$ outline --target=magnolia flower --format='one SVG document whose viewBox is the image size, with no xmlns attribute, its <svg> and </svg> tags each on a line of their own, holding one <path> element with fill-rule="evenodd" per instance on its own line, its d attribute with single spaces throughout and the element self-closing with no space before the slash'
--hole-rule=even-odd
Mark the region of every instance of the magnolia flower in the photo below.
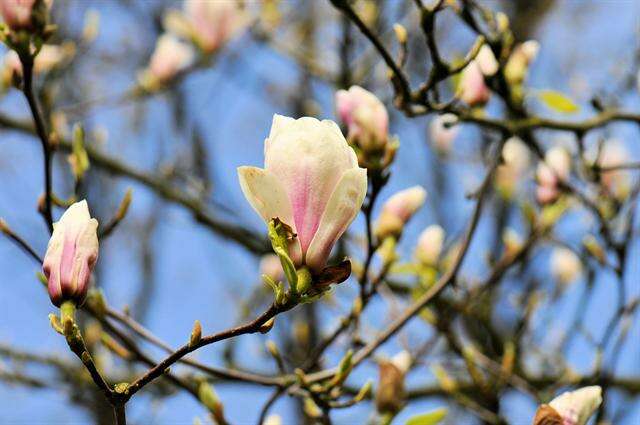
<svg viewBox="0 0 640 425">
<path fill-rule="evenodd" d="M 621 169 L 615 169 L 608 171 L 601 171 L 601 182 L 607 192 L 619 200 L 624 199 L 628 194 L 630 186 L 630 177 L 629 172 Z M 618 166 L 629 161 L 629 154 L 623 144 L 618 140 L 608 140 L 604 145 L 598 160 L 598 165 L 603 168 Z"/>
<path fill-rule="evenodd" d="M 167 30 L 179 36 L 193 40 L 202 51 L 208 54 L 212 53 L 220 48 L 247 26 L 248 20 L 245 12 L 240 7 L 240 3 L 235 1 L 188 0 L 183 2 L 183 12 L 172 10 L 165 15 L 164 23 Z"/>
<path fill-rule="evenodd" d="M 477 61 L 473 60 L 463 69 L 458 89 L 458 97 L 470 106 L 482 106 L 488 102 L 491 93 L 485 82 L 483 73 Z"/>
<path fill-rule="evenodd" d="M 420 186 L 416 186 L 400 191 L 387 200 L 377 221 L 375 229 L 376 234 L 381 240 L 388 236 L 399 236 L 404 226 L 420 207 L 424 204 L 426 197 L 426 191 Z"/>
<path fill-rule="evenodd" d="M 526 77 L 530 64 L 537 56 L 540 46 L 538 42 L 534 40 L 529 40 L 519 45 L 514 49 L 505 66 L 505 76 L 507 80 L 514 84 L 522 83 Z"/>
<path fill-rule="evenodd" d="M 344 90 L 339 90 L 335 96 L 336 108 L 341 120 L 348 126 L 348 136 L 349 140 L 354 142 L 364 150 L 374 150 L 379 149 L 384 146 L 388 138 L 388 114 L 386 108 L 378 98 L 372 93 L 358 86 L 352 86 L 348 91 Z"/>
<path fill-rule="evenodd" d="M 284 279 L 284 272 L 280 260 L 278 256 L 274 254 L 266 254 L 261 258 L 259 266 L 260 274 L 265 275 L 277 282 Z"/>
<path fill-rule="evenodd" d="M 554 147 L 545 154 L 545 161 L 538 164 L 536 175 L 538 185 L 536 191 L 536 195 L 539 203 L 544 204 L 554 202 L 560 195 L 559 183 L 568 180 L 571 169 L 571 158 L 568 152 L 563 147 Z"/>
<path fill-rule="evenodd" d="M 556 280 L 563 284 L 568 284 L 574 281 L 581 274 L 582 266 L 581 261 L 573 251 L 567 248 L 555 248 L 551 257 L 551 268 L 552 274 Z"/>
<path fill-rule="evenodd" d="M 555 398 L 547 405 L 542 405 L 536 413 L 534 424 L 554 423 L 560 423 L 563 425 L 585 425 L 589 419 L 598 408 L 602 402 L 602 390 L 600 386 L 587 386 L 574 391 L 565 392 Z M 555 422 L 550 421 L 555 419 Z"/>
<path fill-rule="evenodd" d="M 148 68 L 142 78 L 143 85 L 147 86 L 155 84 L 161 84 L 169 81 L 186 68 L 191 65 L 194 59 L 194 53 L 191 46 L 179 40 L 174 36 L 170 34 L 162 34 L 157 40 L 155 49 L 151 57 Z"/>
<path fill-rule="evenodd" d="M 405 399 L 405 395 L 404 382 L 406 373 L 408 372 L 412 362 L 410 354 L 406 351 L 401 351 L 389 360 L 382 360 L 379 364 L 379 379 L 378 388 L 376 394 L 376 406 L 378 411 L 382 413 L 390 412 L 395 413 L 399 411 L 404 403 Z"/>
<path fill-rule="evenodd" d="M 290 255 L 296 265 L 305 264 L 315 271 L 320 270 L 325 264 L 333 246 L 356 216 L 364 200 L 367 188 L 366 169 L 359 168 L 355 153 L 347 143 L 338 126 L 332 121 L 305 117 L 298 119 L 275 115 L 270 132 L 264 146 L 265 164 L 264 169 L 245 166 L 237 168 L 243 193 L 256 212 L 267 222 L 276 217 L 291 227 L 297 236 L 290 245 Z"/>
<path fill-rule="evenodd" d="M 498 167 L 496 175 L 496 184 L 500 191 L 506 198 L 510 198 L 514 191 L 518 182 L 529 168 L 530 158 L 529 149 L 519 137 L 511 137 L 505 143 L 502 149 L 502 157 L 504 162 Z"/>
<path fill-rule="evenodd" d="M 32 26 L 32 12 L 37 3 L 37 0 L 0 0 L 0 10 L 4 23 L 9 27 L 14 30 L 30 29 Z M 50 7 L 53 0 L 47 2 L 43 2 L 44 6 Z"/>
<path fill-rule="evenodd" d="M 84 200 L 70 206 L 54 226 L 54 230 L 48 245 L 43 264 L 43 272 L 47 278 L 49 295 L 54 305 L 59 306 L 65 301 L 72 301 L 80 305 L 84 300 L 88 290 L 91 273 L 97 260 L 99 248 L 97 234 L 98 221 L 91 217 L 86 201 Z"/>
<path fill-rule="evenodd" d="M 428 265 L 436 265 L 441 253 L 445 237 L 445 231 L 438 225 L 434 224 L 429 226 L 423 230 L 419 237 L 415 251 L 415 257 L 420 261 Z"/>
<path fill-rule="evenodd" d="M 459 127 L 453 124 L 457 123 L 457 119 L 456 115 L 449 113 L 438 115 L 438 116 L 431 120 L 429 127 L 430 140 L 441 154 L 445 154 L 451 149 L 451 145 L 459 132 Z"/>
<path fill-rule="evenodd" d="M 483 75 L 488 76 L 493 76 L 497 72 L 499 65 L 491 49 L 488 45 L 484 44 L 480 49 L 475 59 Z"/>
</svg>

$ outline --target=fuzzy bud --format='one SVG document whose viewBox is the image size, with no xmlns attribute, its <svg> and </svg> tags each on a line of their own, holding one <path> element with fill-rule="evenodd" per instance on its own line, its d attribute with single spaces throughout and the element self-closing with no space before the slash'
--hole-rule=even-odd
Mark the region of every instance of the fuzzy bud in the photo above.
<svg viewBox="0 0 640 425">
<path fill-rule="evenodd" d="M 427 265 L 434 266 L 437 264 L 441 253 L 445 237 L 445 231 L 438 225 L 430 225 L 420 234 L 417 245 L 415 249 L 415 256 L 418 260 Z"/>
<path fill-rule="evenodd" d="M 598 408 L 602 402 L 602 390 L 600 386 L 587 386 L 574 391 L 566 392 L 555 398 L 548 404 L 544 404 L 540 406 L 533 421 L 534 425 L 540 425 L 549 423 L 567 425 L 585 425 L 589 419 Z"/>
<path fill-rule="evenodd" d="M 427 195 L 425 190 L 420 186 L 414 186 L 394 194 L 384 205 L 375 227 L 375 233 L 378 238 L 383 239 L 389 236 L 393 236 L 398 237 L 402 232 L 404 226 L 417 210 L 421 208 L 425 201 Z"/>
<path fill-rule="evenodd" d="M 471 107 L 484 106 L 489 100 L 491 93 L 485 82 L 483 73 L 477 61 L 473 59 L 464 69 L 461 76 L 457 95 L 460 99 Z"/>
<path fill-rule="evenodd" d="M 348 138 L 351 143 L 356 145 L 364 151 L 378 151 L 384 148 L 388 140 L 388 114 L 386 108 L 378 98 L 372 93 L 358 86 L 353 86 L 348 90 L 341 90 L 337 92 L 335 98 L 337 111 L 340 118 L 346 125 L 348 129 Z"/>
</svg>

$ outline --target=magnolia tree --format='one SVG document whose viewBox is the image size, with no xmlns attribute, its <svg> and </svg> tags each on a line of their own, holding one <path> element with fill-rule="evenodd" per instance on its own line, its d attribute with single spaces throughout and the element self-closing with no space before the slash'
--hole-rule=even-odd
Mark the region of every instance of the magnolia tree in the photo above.
<svg viewBox="0 0 640 425">
<path fill-rule="evenodd" d="M 15 423 L 86 421 L 101 423 L 314 423 L 529 423 L 536 424 L 637 423 L 640 386 L 637 314 L 640 298 L 638 247 L 638 125 L 636 16 L 626 30 L 625 49 L 600 51 L 598 62 L 624 63 L 604 77 L 588 72 L 558 80 L 558 70 L 572 76 L 573 68 L 544 51 L 569 55 L 571 45 L 551 42 L 536 28 L 547 14 L 620 13 L 608 3 L 492 2 L 461 0 L 282 2 L 276 1 L 189 0 L 179 3 L 0 0 L 1 34 L 6 50 L 2 72 L 4 96 L 0 124 L 7 139 L 22 137 L 20 145 L 3 140 L 2 256 L 3 296 L 0 373 L 3 415 Z M 548 32 L 597 30 L 608 46 L 622 42 L 596 22 L 588 30 L 573 22 L 547 23 Z"/>
</svg>

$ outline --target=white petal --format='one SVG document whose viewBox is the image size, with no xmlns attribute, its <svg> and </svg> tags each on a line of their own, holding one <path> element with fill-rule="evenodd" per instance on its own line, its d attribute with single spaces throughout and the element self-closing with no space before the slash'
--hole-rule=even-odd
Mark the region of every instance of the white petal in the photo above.
<svg viewBox="0 0 640 425">
<path fill-rule="evenodd" d="M 278 218 L 283 222 L 291 227 L 295 233 L 296 229 L 293 217 L 291 204 L 284 188 L 273 174 L 266 170 L 255 167 L 246 166 L 238 167 L 238 174 L 241 188 L 246 198 L 253 208 L 263 219 L 267 223 L 273 218 Z M 302 256 L 299 241 L 297 238 L 295 243 L 291 250 L 290 254 L 294 262 L 300 263 Z"/>
<path fill-rule="evenodd" d="M 317 270 L 323 267 L 334 244 L 344 232 L 356 216 L 365 198 L 367 187 L 367 178 L 366 169 L 356 168 L 347 171 L 343 174 L 328 202 L 315 235 L 308 249 L 305 262 L 311 268 Z"/>
<path fill-rule="evenodd" d="M 601 387 L 597 386 L 588 386 L 577 390 L 564 393 L 552 400 L 549 405 L 557 411 L 566 422 L 571 421 L 577 425 L 584 425 L 602 402 L 601 391 Z"/>
<path fill-rule="evenodd" d="M 270 131 L 268 138 L 265 141 L 265 148 L 264 153 L 266 157 L 271 141 L 279 134 L 293 123 L 295 122 L 295 119 L 278 114 L 274 114 Z"/>
</svg>

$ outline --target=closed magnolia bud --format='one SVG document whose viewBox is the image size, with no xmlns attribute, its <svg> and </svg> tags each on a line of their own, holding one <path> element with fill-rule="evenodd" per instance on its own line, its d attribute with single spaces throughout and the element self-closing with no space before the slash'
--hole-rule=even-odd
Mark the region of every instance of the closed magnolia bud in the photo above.
<svg viewBox="0 0 640 425">
<path fill-rule="evenodd" d="M 561 284 L 569 284 L 580 276 L 582 269 L 582 265 L 580 260 L 576 254 L 571 250 L 567 248 L 557 248 L 552 252 L 551 263 L 551 268 L 552 274 Z"/>
<path fill-rule="evenodd" d="M 523 243 L 522 239 L 518 233 L 512 228 L 507 228 L 504 232 L 502 236 L 502 240 L 504 245 L 504 254 L 507 258 L 511 258 L 519 252 L 522 247 Z"/>
<path fill-rule="evenodd" d="M 536 425 L 556 424 L 561 425 L 585 425 L 589 419 L 598 408 L 602 402 L 602 390 L 600 386 L 587 386 L 574 391 L 566 392 L 555 398 L 548 404 L 541 405 L 537 412 L 533 423 Z"/>
<path fill-rule="evenodd" d="M 390 413 L 394 414 L 401 410 L 405 402 L 405 387 L 404 383 L 405 373 L 391 361 L 382 360 L 379 365 L 379 380 L 375 400 L 378 412 L 383 413 Z"/>
<path fill-rule="evenodd" d="M 457 95 L 461 100 L 470 106 L 482 106 L 488 102 L 490 97 L 491 93 L 485 82 L 483 73 L 476 60 L 472 60 L 464 69 L 461 76 Z"/>
<path fill-rule="evenodd" d="M 87 202 L 83 200 L 70 206 L 54 226 L 54 230 L 48 245 L 43 264 L 43 272 L 47 278 L 49 295 L 54 305 L 59 306 L 65 301 L 72 301 L 78 305 L 82 304 L 87 294 L 91 274 L 97 260 L 99 248 L 97 234 L 98 221 L 90 216 Z"/>
<path fill-rule="evenodd" d="M 511 137 L 505 143 L 502 149 L 502 156 L 503 162 L 498 169 L 496 175 L 496 184 L 503 196 L 507 198 L 511 197 L 519 181 L 525 173 L 529 166 L 530 162 L 530 157 L 529 150 L 522 140 L 517 137 Z"/>
<path fill-rule="evenodd" d="M 546 153 L 544 162 L 539 163 L 536 173 L 536 177 L 538 185 L 536 189 L 536 194 L 538 202 L 545 204 L 555 202 L 560 195 L 560 191 L 558 186 L 560 182 L 568 180 L 571 169 L 571 158 L 568 152 L 563 147 L 554 147 Z"/>
<path fill-rule="evenodd" d="M 459 132 L 459 127 L 454 124 L 457 123 L 457 116 L 453 114 L 448 113 L 439 115 L 432 119 L 429 126 L 429 130 L 430 140 L 440 154 L 444 154 L 448 153 L 454 140 Z"/>
<path fill-rule="evenodd" d="M 335 98 L 337 111 L 340 118 L 346 125 L 348 129 L 348 138 L 350 142 L 355 144 L 365 151 L 370 151 L 381 150 L 386 144 L 388 140 L 388 114 L 386 108 L 378 98 L 372 93 L 358 86 L 353 86 L 348 90 L 339 90 L 336 94 Z"/>
<path fill-rule="evenodd" d="M 268 276 L 276 282 L 280 281 L 284 279 L 284 272 L 280 260 L 278 256 L 274 254 L 266 254 L 261 258 L 259 266 L 260 274 Z"/>
<path fill-rule="evenodd" d="M 297 236 L 290 244 L 289 254 L 296 265 L 305 264 L 315 271 L 320 271 L 325 265 L 333 246 L 357 215 L 364 200 L 367 188 L 367 170 L 359 167 L 354 150 L 348 145 L 338 126 L 332 121 L 326 120 L 322 121 L 309 117 L 296 119 L 275 115 L 269 136 L 265 141 L 265 168 L 244 166 L 238 168 L 240 184 L 245 197 L 267 224 L 275 217 L 289 226 Z"/>
<path fill-rule="evenodd" d="M 415 213 L 424 203 L 427 195 L 425 190 L 420 186 L 415 186 L 396 193 L 384 204 L 381 214 L 376 223 L 375 232 L 379 239 L 383 239 L 388 236 L 393 236 L 398 237 L 401 233 L 404 226 Z"/>
<path fill-rule="evenodd" d="M 489 45 L 484 44 L 480 49 L 475 59 L 483 75 L 488 76 L 493 76 L 497 72 L 499 65 Z"/>
<path fill-rule="evenodd" d="M 146 87 L 153 87 L 154 85 L 163 84 L 171 80 L 179 73 L 191 65 L 194 59 L 194 53 L 190 45 L 180 41 L 173 34 L 163 34 L 157 39 L 155 49 L 151 57 L 148 68 L 143 75 L 141 83 Z"/>
<path fill-rule="evenodd" d="M 215 52 L 245 28 L 249 22 L 247 14 L 240 6 L 240 2 L 232 1 L 184 0 L 183 11 L 169 11 L 164 18 L 164 24 L 167 30 L 179 36 L 193 40 L 200 50 L 207 54 Z"/>
<path fill-rule="evenodd" d="M 624 200 L 629 193 L 631 185 L 629 171 L 620 169 L 600 171 L 601 181 L 604 188 L 608 193 L 620 201 Z M 629 153 L 621 141 L 613 139 L 614 140 L 607 140 L 604 144 L 598 161 L 598 165 L 605 168 L 617 166 L 629 162 Z"/>
<path fill-rule="evenodd" d="M 441 226 L 433 224 L 423 230 L 419 237 L 415 251 L 415 256 L 418 260 L 427 265 L 434 266 L 437 264 L 441 253 L 445 237 L 445 233 Z"/>
<path fill-rule="evenodd" d="M 36 23 L 34 20 L 34 12 L 46 13 L 48 7 L 50 8 L 53 0 L 46 1 L 42 0 L 0 0 L 0 10 L 4 23 L 13 30 L 25 30 L 32 29 Z"/>
<path fill-rule="evenodd" d="M 526 77 L 530 64 L 537 56 L 540 46 L 538 42 L 534 40 L 529 40 L 519 45 L 514 49 L 505 66 L 505 76 L 510 83 L 515 84 L 521 84 Z"/>
</svg>

